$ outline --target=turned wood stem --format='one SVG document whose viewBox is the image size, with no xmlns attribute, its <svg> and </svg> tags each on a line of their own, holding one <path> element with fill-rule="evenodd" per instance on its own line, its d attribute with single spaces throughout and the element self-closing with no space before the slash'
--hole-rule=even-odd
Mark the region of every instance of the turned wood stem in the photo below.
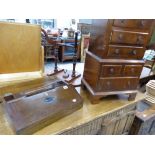
<svg viewBox="0 0 155 155">
<path fill-rule="evenodd" d="M 77 44 L 78 36 L 78 32 L 75 32 L 75 42 L 74 51 L 73 62 L 73 66 L 72 77 L 75 77 L 76 69 L 74 68 L 76 68 L 77 54 Z"/>
<path fill-rule="evenodd" d="M 58 60 L 58 50 L 56 45 L 55 48 L 55 63 L 54 72 L 57 72 L 58 70 L 57 64 Z"/>
</svg>

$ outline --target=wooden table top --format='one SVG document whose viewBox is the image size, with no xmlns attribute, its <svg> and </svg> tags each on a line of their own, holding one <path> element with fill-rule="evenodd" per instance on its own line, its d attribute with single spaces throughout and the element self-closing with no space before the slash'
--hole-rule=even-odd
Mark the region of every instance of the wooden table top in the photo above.
<svg viewBox="0 0 155 155">
<path fill-rule="evenodd" d="M 99 104 L 93 105 L 92 105 L 88 99 L 88 95 L 86 91 L 82 90 L 81 88 L 77 88 L 78 92 L 80 93 L 84 100 L 83 107 L 79 110 L 65 117 L 46 127 L 42 129 L 35 133 L 34 134 L 44 135 L 55 134 L 60 133 L 68 129 L 70 129 L 78 126 L 79 125 L 89 122 L 89 121 L 99 117 L 107 114 L 116 110 L 118 110 L 130 104 L 133 104 L 144 98 L 144 94 L 138 92 L 136 99 L 133 101 L 129 101 L 127 100 L 127 96 L 123 95 L 118 95 L 108 96 L 102 99 Z M 3 104 L 0 104 L 0 134 L 3 135 L 7 135 L 14 134 L 13 130 L 11 128 L 9 123 L 3 110 Z"/>
</svg>

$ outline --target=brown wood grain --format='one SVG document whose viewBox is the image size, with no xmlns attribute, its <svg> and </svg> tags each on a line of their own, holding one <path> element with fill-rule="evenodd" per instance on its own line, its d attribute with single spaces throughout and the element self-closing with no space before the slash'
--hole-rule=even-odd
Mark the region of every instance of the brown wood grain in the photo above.
<svg viewBox="0 0 155 155">
<path fill-rule="evenodd" d="M 21 72 L 25 72 L 42 71 L 42 66 L 44 62 L 42 61 L 41 42 L 41 28 L 39 25 L 25 24 L 14 23 L 0 22 L 0 67 L 0 74 L 12 73 Z"/>
<path fill-rule="evenodd" d="M 142 59 L 144 52 L 149 41 L 152 33 L 153 21 L 155 20 L 139 19 L 113 19 L 109 20 L 99 19 L 95 19 L 92 23 L 90 34 L 90 45 L 89 50 L 86 54 L 85 68 L 84 73 L 83 80 L 82 78 L 83 83 L 87 88 L 90 94 L 90 98 L 93 102 L 102 97 L 103 96 L 112 94 L 119 93 L 129 94 L 129 100 L 135 99 L 137 86 L 144 62 Z"/>
<path fill-rule="evenodd" d="M 47 91 L 34 95 L 27 96 L 20 98 L 4 103 L 4 107 L 13 128 L 16 134 L 31 134 L 50 124 L 67 115 L 70 114 L 75 111 L 82 107 L 82 99 L 80 96 L 72 86 L 67 86 L 67 89 L 65 89 L 61 86 L 54 89 L 54 91 L 52 90 Z M 47 97 L 52 97 L 53 101 L 49 103 L 45 102 L 45 101 Z M 74 103 L 73 100 L 77 100 Z"/>
</svg>

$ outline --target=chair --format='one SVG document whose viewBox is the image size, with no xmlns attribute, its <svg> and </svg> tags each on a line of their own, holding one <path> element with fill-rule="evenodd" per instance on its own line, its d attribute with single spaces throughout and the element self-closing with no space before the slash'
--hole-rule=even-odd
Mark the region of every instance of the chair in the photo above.
<svg viewBox="0 0 155 155">
<path fill-rule="evenodd" d="M 75 51 L 74 47 L 75 41 L 74 39 L 64 39 L 66 40 L 62 40 L 62 44 L 60 45 L 61 49 L 60 56 L 61 62 L 62 62 L 66 60 L 72 60 L 73 58 L 73 54 L 74 56 Z M 78 42 L 77 51 L 77 59 L 80 59 L 80 42 Z"/>
<path fill-rule="evenodd" d="M 41 29 L 42 35 L 41 34 L 42 40 L 42 45 L 44 46 L 45 52 L 44 56 L 46 61 L 48 60 L 46 59 L 55 59 L 55 52 L 54 52 L 57 47 L 57 43 L 61 42 L 57 40 L 56 39 L 58 38 L 53 39 L 49 38 L 49 37 L 45 30 L 43 29 Z"/>
</svg>

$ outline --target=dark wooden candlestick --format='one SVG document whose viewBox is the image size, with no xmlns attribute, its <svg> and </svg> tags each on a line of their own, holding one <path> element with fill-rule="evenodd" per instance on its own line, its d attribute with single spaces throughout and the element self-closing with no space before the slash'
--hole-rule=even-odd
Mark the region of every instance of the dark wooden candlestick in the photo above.
<svg viewBox="0 0 155 155">
<path fill-rule="evenodd" d="M 81 86 L 81 80 L 80 78 L 81 74 L 77 73 L 76 70 L 77 54 L 77 46 L 78 34 L 76 31 L 75 36 L 75 42 L 74 46 L 71 45 L 70 47 L 74 48 L 73 63 L 73 69 L 71 70 L 67 70 L 67 69 L 62 72 L 56 71 L 59 69 L 57 69 L 58 53 L 56 49 L 55 54 L 55 66 L 54 73 L 49 74 L 52 75 L 56 75 L 58 78 L 63 80 L 69 84 L 70 84 L 76 87 L 79 86 Z M 56 45 L 63 46 L 66 44 L 64 43 L 59 43 Z"/>
<path fill-rule="evenodd" d="M 54 52 L 55 56 L 55 63 L 54 72 L 57 72 L 58 70 L 57 64 L 58 58 L 58 48 L 56 44 L 54 51 L 55 50 Z"/>
<path fill-rule="evenodd" d="M 72 77 L 73 77 L 77 76 L 75 75 L 76 73 L 76 69 L 75 71 L 76 66 L 77 56 L 77 44 L 78 34 L 79 33 L 75 32 L 75 44 L 74 51 L 73 62 L 73 66 Z"/>
<path fill-rule="evenodd" d="M 72 77 L 75 77 L 76 70 L 75 72 L 76 65 L 77 57 L 75 54 L 73 57 L 73 66 Z"/>
<path fill-rule="evenodd" d="M 55 75 L 59 73 L 64 71 L 64 69 L 58 69 L 58 65 L 57 67 L 58 61 L 58 47 L 57 43 L 55 43 L 54 48 L 55 61 L 54 66 L 55 64 L 54 69 L 55 70 L 50 73 L 46 75 L 49 76 Z"/>
</svg>

